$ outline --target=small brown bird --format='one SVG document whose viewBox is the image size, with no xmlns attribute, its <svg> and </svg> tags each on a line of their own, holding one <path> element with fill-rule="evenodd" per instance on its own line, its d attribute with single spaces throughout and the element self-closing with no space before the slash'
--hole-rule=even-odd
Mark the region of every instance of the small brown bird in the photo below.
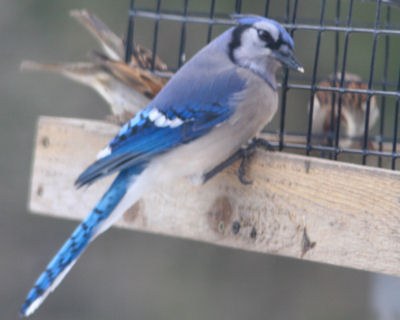
<svg viewBox="0 0 400 320">
<path fill-rule="evenodd" d="M 168 79 L 155 77 L 147 71 L 136 67 L 129 66 L 122 62 L 111 61 L 104 57 L 99 56 L 98 61 L 94 63 L 90 62 L 86 63 L 39 63 L 31 61 L 23 61 L 21 65 L 21 70 L 38 71 L 47 71 L 59 73 L 70 79 L 93 88 L 110 106 L 113 116 L 109 117 L 109 120 L 119 123 L 124 123 L 140 110 L 146 106 L 150 101 L 161 89 Z"/>
<path fill-rule="evenodd" d="M 344 93 L 342 96 L 342 102 L 340 122 L 340 128 L 341 136 L 339 142 L 340 148 L 346 148 L 359 147 L 361 143 L 364 133 L 365 119 L 368 95 L 357 93 Z M 317 91 L 314 97 L 313 122 L 312 130 L 313 134 L 320 135 L 327 137 L 330 132 L 334 132 L 337 125 L 338 117 L 338 108 L 339 92 Z M 343 88 L 348 89 L 364 90 L 368 89 L 368 85 L 357 75 L 349 73 L 345 73 Z M 379 116 L 379 109 L 375 98 L 373 95 L 370 100 L 369 129 L 373 128 L 376 123 Z M 336 87 L 340 87 L 341 72 L 335 75 L 331 75 L 328 80 L 322 81 L 318 83 L 318 87 L 324 87 L 329 88 Z M 334 99 L 334 109 L 333 113 L 334 117 L 333 122 L 334 128 L 331 128 L 332 106 L 332 99 Z M 324 145 L 327 142 L 323 141 Z"/>
<path fill-rule="evenodd" d="M 136 52 L 129 65 L 125 63 L 123 58 L 125 49 L 123 41 L 110 30 L 100 19 L 84 10 L 80 11 L 74 10 L 70 14 L 91 32 L 99 42 L 104 54 L 94 52 L 91 56 L 91 62 L 65 63 L 41 63 L 30 61 L 22 61 L 21 70 L 48 71 L 59 73 L 70 79 L 93 88 L 110 105 L 113 116 L 108 117 L 112 122 L 124 123 L 149 103 L 152 98 L 159 92 L 168 80 L 168 77 L 159 77 L 153 74 L 148 70 L 151 66 L 152 55 L 151 50 L 135 45 Z M 167 76 L 168 72 L 164 72 L 168 66 L 156 56 L 155 61 L 155 69 L 163 72 Z"/>
</svg>

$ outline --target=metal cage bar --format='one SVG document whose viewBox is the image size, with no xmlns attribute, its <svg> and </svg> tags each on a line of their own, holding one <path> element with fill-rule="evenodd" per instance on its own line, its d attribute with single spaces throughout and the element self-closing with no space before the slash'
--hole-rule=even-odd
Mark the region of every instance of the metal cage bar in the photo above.
<svg viewBox="0 0 400 320">
<path fill-rule="evenodd" d="M 368 145 L 369 124 L 369 120 L 371 100 L 372 94 L 368 93 L 366 108 L 365 122 L 364 124 L 363 149 L 362 164 L 366 165 L 366 158 L 368 154 L 367 143 Z M 378 36 L 376 32 L 374 32 L 373 37 L 373 45 L 371 57 L 370 70 L 368 84 L 368 91 L 372 90 L 372 84 L 375 64 L 376 50 L 377 40 Z M 381 7 L 382 0 L 378 0 L 377 5 L 376 15 L 375 22 L 375 31 L 379 27 L 380 23 L 380 19 Z"/>
<path fill-rule="evenodd" d="M 153 43 L 152 52 L 151 67 L 151 71 L 155 72 L 154 71 L 155 65 L 155 58 L 157 54 L 157 45 L 159 28 L 159 24 L 160 20 L 158 19 L 156 19 L 154 24 Z M 161 0 L 157 0 L 156 11 L 156 13 L 160 14 L 161 10 Z"/>
<path fill-rule="evenodd" d="M 129 64 L 131 60 L 131 56 L 133 51 L 133 46 L 134 26 L 134 22 L 133 13 L 135 10 L 135 0 L 131 0 L 130 3 L 130 7 L 128 21 L 128 27 L 126 39 L 126 41 L 125 62 Z"/>
<path fill-rule="evenodd" d="M 330 130 L 328 134 L 328 145 L 332 147 L 334 142 L 333 138 L 335 127 L 335 120 L 334 122 L 335 115 L 336 95 L 333 91 L 331 95 L 332 98 L 330 118 Z M 338 70 L 339 64 L 339 50 L 340 44 L 339 40 L 340 34 L 337 30 L 335 33 L 334 46 L 334 55 L 333 74 L 336 76 L 332 80 L 331 84 L 335 87 L 335 81 Z M 335 26 L 339 26 L 340 21 L 341 5 L 341 0 L 337 0 L 336 4 L 335 21 Z M 332 154 L 329 152 L 329 158 L 332 158 Z"/>
<path fill-rule="evenodd" d="M 315 86 L 316 88 L 316 80 L 318 65 L 320 49 L 322 31 L 318 31 L 317 35 L 317 39 L 315 53 L 314 63 L 311 83 L 310 100 L 309 114 L 308 123 L 307 135 L 306 150 L 306 154 L 309 155 L 312 149 L 311 141 L 312 133 L 313 112 L 314 106 L 314 96 L 316 91 Z M 322 0 L 322 3 L 319 23 L 321 27 L 323 26 L 325 13 L 326 4 L 326 0 Z M 339 109 L 340 111 L 340 106 Z"/>
<path fill-rule="evenodd" d="M 335 144 L 334 159 L 337 160 L 338 155 L 340 151 L 339 148 L 340 125 L 342 109 L 342 104 L 343 92 L 341 91 L 338 98 L 338 112 L 336 124 L 335 139 Z M 343 88 L 344 83 L 344 79 L 346 71 L 346 67 L 348 47 L 349 43 L 350 31 L 348 30 L 345 34 L 345 40 L 342 60 L 342 64 L 340 84 L 340 88 Z M 350 2 L 347 19 L 347 26 L 350 30 L 352 19 L 354 1 L 350 0 Z"/>
<path fill-rule="evenodd" d="M 212 19 L 206 17 L 189 15 L 183 16 L 178 14 L 174 11 L 165 11 L 162 13 L 158 14 L 152 11 L 144 10 L 133 10 L 133 16 L 142 18 L 155 19 L 178 22 L 220 25 L 233 26 L 235 23 L 230 19 L 225 17 L 221 18 L 220 15 L 215 15 L 216 18 Z M 282 23 L 284 27 L 290 30 L 295 29 L 299 29 L 311 31 L 328 31 L 335 32 L 335 31 L 355 33 L 372 33 L 394 35 L 400 35 L 400 30 L 391 29 L 389 28 L 376 30 L 373 28 L 361 27 L 346 27 L 329 25 L 325 25 L 322 27 L 318 25 L 309 24 L 309 20 L 302 23 L 294 24 Z M 279 21 L 284 20 L 274 17 L 270 17 Z M 400 27 L 400 26 L 393 26 L 395 27 Z"/>
<path fill-rule="evenodd" d="M 181 33 L 179 50 L 178 59 L 178 68 L 180 68 L 182 66 L 186 59 L 185 53 L 186 39 L 186 21 L 183 21 L 181 27 Z M 184 6 L 183 13 L 183 17 L 187 17 L 188 11 L 188 4 L 189 0 L 184 0 Z"/>
<path fill-rule="evenodd" d="M 216 0 L 211 0 L 211 4 L 210 11 L 209 19 L 213 21 L 215 13 L 215 8 Z M 207 38 L 207 43 L 209 43 L 211 41 L 212 37 L 212 32 L 214 23 L 210 23 L 208 27 Z"/>
<path fill-rule="evenodd" d="M 283 150 L 284 140 L 285 125 L 286 109 L 286 104 L 288 88 L 288 83 L 289 71 L 287 68 L 284 73 L 284 77 L 281 86 L 281 92 L 282 90 L 281 99 L 281 109 L 280 120 L 279 141 L 279 150 Z M 298 1 L 296 0 L 295 1 L 291 23 L 295 24 L 297 16 Z M 286 0 L 286 7 L 285 22 L 289 22 L 290 10 L 290 0 Z M 289 32 L 293 38 L 295 31 L 294 29 Z"/>
<path fill-rule="evenodd" d="M 394 171 L 395 168 L 397 156 L 397 150 L 398 130 L 398 125 L 399 109 L 400 97 L 397 97 L 396 100 L 395 110 L 394 125 L 393 135 L 392 150 L 392 158 L 391 167 Z M 400 67 L 398 75 L 399 74 L 397 90 L 400 91 Z"/>
<path fill-rule="evenodd" d="M 382 90 L 386 92 L 387 88 L 389 59 L 390 37 L 387 35 L 385 35 L 385 47 L 384 64 L 383 75 Z M 379 151 L 382 152 L 383 150 L 384 124 L 385 113 L 386 105 L 386 96 L 382 94 L 381 99 L 381 114 L 379 122 Z M 391 15 L 391 7 L 386 7 L 386 26 L 390 25 Z M 378 162 L 378 166 L 382 168 L 382 157 L 379 157 Z"/>
</svg>

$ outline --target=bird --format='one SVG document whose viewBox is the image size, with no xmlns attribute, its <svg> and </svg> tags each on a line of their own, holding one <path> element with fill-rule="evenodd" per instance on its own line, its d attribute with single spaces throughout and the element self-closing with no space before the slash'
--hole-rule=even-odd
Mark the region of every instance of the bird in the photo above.
<svg viewBox="0 0 400 320">
<path fill-rule="evenodd" d="M 362 143 L 362 138 L 364 134 L 368 95 L 364 93 L 355 93 L 347 92 L 342 94 L 340 125 L 341 136 L 339 140 L 339 147 L 344 148 L 349 148 L 360 147 Z M 322 144 L 328 144 L 329 133 L 334 132 L 338 122 L 338 112 L 339 92 L 317 91 L 314 97 L 312 132 L 322 138 Z M 368 90 L 368 84 L 362 81 L 361 77 L 352 73 L 345 73 L 344 77 L 343 88 L 353 90 Z M 379 109 L 374 95 L 370 99 L 369 122 L 368 128 L 372 129 L 376 123 L 379 117 Z M 340 72 L 335 75 L 330 75 L 329 78 L 318 83 L 316 87 L 323 88 L 340 88 L 341 74 Z M 332 107 L 333 109 L 333 120 L 332 117 Z M 330 139 L 333 139 L 332 133 Z"/>
<path fill-rule="evenodd" d="M 98 236 L 105 231 L 145 194 L 156 186 L 176 183 L 177 179 L 188 178 L 195 185 L 203 183 L 212 175 L 217 173 L 216 168 L 222 169 L 221 164 L 228 163 L 271 121 L 278 108 L 276 73 L 280 66 L 303 72 L 303 68 L 294 56 L 294 40 L 277 21 L 254 15 L 232 15 L 235 24 L 204 47 L 179 69 L 147 107 L 138 113 L 121 128 L 119 132 L 97 156 L 97 160 L 78 177 L 75 183 L 77 187 L 87 186 L 110 174 L 118 172 L 116 178 L 94 208 L 76 229 L 50 262 L 34 284 L 20 310 L 21 316 L 30 316 L 62 280 L 88 245 Z"/>
<path fill-rule="evenodd" d="M 99 53 L 94 53 L 92 58 L 93 62 L 63 63 L 41 63 L 27 60 L 22 62 L 20 67 L 22 71 L 42 71 L 59 73 L 70 79 L 93 88 L 109 104 L 112 114 L 107 118 L 113 122 L 119 124 L 124 123 L 146 106 L 150 101 L 162 88 L 169 79 L 155 76 L 146 70 L 128 65 L 123 62 L 110 60 L 108 57 Z"/>
<path fill-rule="evenodd" d="M 167 66 L 159 57 L 155 56 L 154 70 L 159 71 L 162 76 L 157 76 L 151 72 L 152 52 L 147 48 L 134 44 L 132 58 L 128 64 L 124 61 L 125 46 L 123 40 L 116 35 L 95 15 L 83 10 L 71 10 L 70 15 L 83 25 L 100 43 L 103 53 L 94 51 L 90 57 L 92 62 L 62 63 L 41 63 L 27 60 L 21 63 L 21 71 L 42 71 L 59 73 L 68 78 L 94 89 L 110 106 L 112 115 L 107 117 L 112 123 L 121 124 L 126 122 L 140 110 L 147 106 L 151 99 L 158 93 L 168 80 L 171 75 L 167 70 Z"/>
</svg>

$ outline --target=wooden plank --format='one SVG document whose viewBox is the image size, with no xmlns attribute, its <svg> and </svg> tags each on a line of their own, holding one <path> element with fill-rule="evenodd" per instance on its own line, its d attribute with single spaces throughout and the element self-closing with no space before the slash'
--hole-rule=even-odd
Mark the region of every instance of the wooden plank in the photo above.
<svg viewBox="0 0 400 320">
<path fill-rule="evenodd" d="M 258 151 L 249 165 L 247 176 L 253 180 L 253 185 L 245 186 L 239 183 L 236 176 L 237 165 L 230 167 L 203 186 L 195 187 L 185 180 L 180 181 L 173 185 L 161 186 L 145 197 L 129 210 L 119 222 L 118 226 L 144 231 L 194 239 L 221 245 L 266 253 L 270 253 L 400 276 L 400 173 L 391 171 L 290 154 Z M 38 124 L 29 207 L 33 212 L 74 219 L 82 219 L 100 197 L 111 181 L 112 177 L 103 180 L 86 189 L 75 190 L 72 183 L 82 170 L 94 160 L 97 153 L 113 136 L 119 128 L 112 125 L 96 121 L 42 117 Z"/>
</svg>

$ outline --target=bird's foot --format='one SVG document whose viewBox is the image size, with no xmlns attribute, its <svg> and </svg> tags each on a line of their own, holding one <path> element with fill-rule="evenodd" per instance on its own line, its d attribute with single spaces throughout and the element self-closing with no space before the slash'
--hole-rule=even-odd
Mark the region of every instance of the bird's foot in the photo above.
<svg viewBox="0 0 400 320">
<path fill-rule="evenodd" d="M 238 171 L 238 178 L 241 183 L 247 185 L 253 183 L 245 179 L 246 166 L 251 156 L 253 155 L 257 148 L 262 147 L 269 151 L 273 151 L 274 147 L 266 140 L 257 138 L 254 138 L 248 146 L 240 149 L 230 157 L 226 160 L 204 175 L 203 180 L 203 184 L 209 180 L 224 169 L 240 159 L 242 160 Z"/>
<path fill-rule="evenodd" d="M 214 168 L 210 171 L 203 175 L 203 184 L 209 180 L 217 174 L 238 160 L 242 157 L 242 149 L 240 149 L 226 160 Z"/>
<path fill-rule="evenodd" d="M 246 170 L 246 166 L 249 160 L 256 150 L 256 149 L 261 147 L 267 150 L 268 151 L 274 151 L 274 148 L 267 140 L 259 138 L 254 138 L 249 144 L 246 148 L 243 148 L 239 151 L 241 151 L 241 156 L 242 160 L 238 171 L 238 178 L 241 183 L 245 185 L 253 184 L 251 183 L 253 182 L 245 179 Z"/>
</svg>

